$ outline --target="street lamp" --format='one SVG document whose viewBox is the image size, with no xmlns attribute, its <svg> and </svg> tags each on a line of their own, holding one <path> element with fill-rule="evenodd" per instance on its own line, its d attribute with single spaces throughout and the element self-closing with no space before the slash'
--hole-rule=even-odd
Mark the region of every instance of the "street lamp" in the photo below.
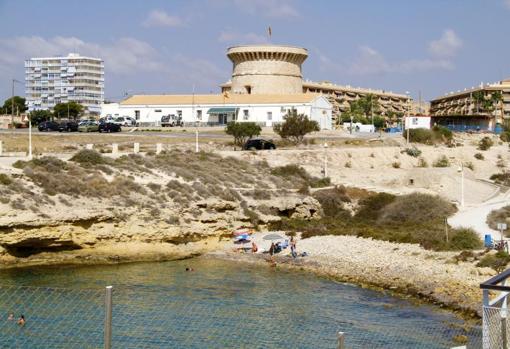
<svg viewBox="0 0 510 349">
<path fill-rule="evenodd" d="M 327 146 L 328 148 L 327 142 L 324 142 L 324 159 L 323 170 L 323 174 L 324 178 L 328 177 L 327 164 Z"/>
<path fill-rule="evenodd" d="M 411 92 L 407 91 L 405 93 L 407 97 L 407 115 L 405 118 L 405 123 L 404 121 L 407 136 L 406 137 L 406 142 L 408 146 L 410 141 L 409 138 L 410 138 L 409 131 L 409 126 L 410 108 L 410 93 Z"/>
<path fill-rule="evenodd" d="M 11 127 L 15 128 L 14 127 L 14 93 L 15 83 L 23 84 L 22 82 L 18 80 L 13 78 L 12 81 L 12 86 L 11 103 Z"/>
<path fill-rule="evenodd" d="M 461 207 L 464 207 L 464 171 L 464 167 L 463 163 L 461 163 L 457 171 L 458 172 L 461 174 L 461 199 L 460 201 Z"/>
</svg>

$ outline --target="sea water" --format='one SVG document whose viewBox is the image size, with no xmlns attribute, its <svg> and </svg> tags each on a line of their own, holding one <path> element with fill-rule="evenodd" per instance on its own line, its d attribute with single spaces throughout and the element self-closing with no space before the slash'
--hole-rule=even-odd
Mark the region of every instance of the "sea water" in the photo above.
<svg viewBox="0 0 510 349">
<path fill-rule="evenodd" d="M 480 327 L 474 327 L 467 332 L 459 327 L 463 322 L 451 313 L 432 306 L 419 304 L 383 293 L 318 277 L 307 273 L 201 258 L 180 261 L 79 267 L 74 266 L 25 268 L 0 271 L 0 348 L 102 348 L 104 331 L 104 286 L 113 285 L 112 348 L 337 348 L 337 332 L 344 332 L 346 348 L 449 348 L 457 345 L 452 339 L 459 334 L 469 337 L 469 348 L 480 347 Z M 22 312 L 26 319 L 26 325 L 21 327 L 6 318 L 12 310 L 17 318 Z"/>
</svg>

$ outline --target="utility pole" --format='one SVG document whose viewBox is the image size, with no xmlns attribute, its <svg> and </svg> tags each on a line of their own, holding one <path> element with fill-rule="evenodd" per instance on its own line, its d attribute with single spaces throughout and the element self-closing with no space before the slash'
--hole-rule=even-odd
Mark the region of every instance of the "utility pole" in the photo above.
<svg viewBox="0 0 510 349">
<path fill-rule="evenodd" d="M 16 80 L 14 79 L 12 79 L 12 86 L 11 103 L 11 127 L 14 128 L 14 84 Z"/>
</svg>

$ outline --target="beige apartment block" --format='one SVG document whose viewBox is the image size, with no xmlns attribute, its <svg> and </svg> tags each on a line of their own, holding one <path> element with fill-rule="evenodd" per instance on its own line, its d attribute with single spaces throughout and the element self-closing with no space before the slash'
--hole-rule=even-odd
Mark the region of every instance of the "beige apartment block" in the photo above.
<svg viewBox="0 0 510 349">
<path fill-rule="evenodd" d="M 480 86 L 455 92 L 451 92 L 435 99 L 431 101 L 430 111 L 432 116 L 437 120 L 448 118 L 478 119 L 479 120 L 485 119 L 488 124 L 488 129 L 493 129 L 496 124 L 501 124 L 506 120 L 510 119 L 510 78 L 502 81 L 490 84 L 481 84 Z M 502 100 L 493 105 L 489 105 L 484 107 L 484 103 L 477 100 L 476 96 L 482 94 L 485 99 L 489 100 L 494 92 L 500 92 L 502 96 Z"/>
</svg>

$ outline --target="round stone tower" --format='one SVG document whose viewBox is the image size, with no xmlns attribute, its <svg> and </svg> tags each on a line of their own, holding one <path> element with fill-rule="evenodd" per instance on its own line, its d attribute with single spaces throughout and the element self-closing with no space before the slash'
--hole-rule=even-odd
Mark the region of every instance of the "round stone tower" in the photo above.
<svg viewBox="0 0 510 349">
<path fill-rule="evenodd" d="M 233 63 L 233 70 L 231 82 L 231 89 L 232 93 L 246 94 L 290 94 L 303 93 L 302 71 L 301 66 L 308 56 L 308 51 L 303 48 L 289 46 L 257 45 L 251 45 L 247 46 L 237 46 L 229 48 L 227 52 L 227 56 Z"/>
</svg>

